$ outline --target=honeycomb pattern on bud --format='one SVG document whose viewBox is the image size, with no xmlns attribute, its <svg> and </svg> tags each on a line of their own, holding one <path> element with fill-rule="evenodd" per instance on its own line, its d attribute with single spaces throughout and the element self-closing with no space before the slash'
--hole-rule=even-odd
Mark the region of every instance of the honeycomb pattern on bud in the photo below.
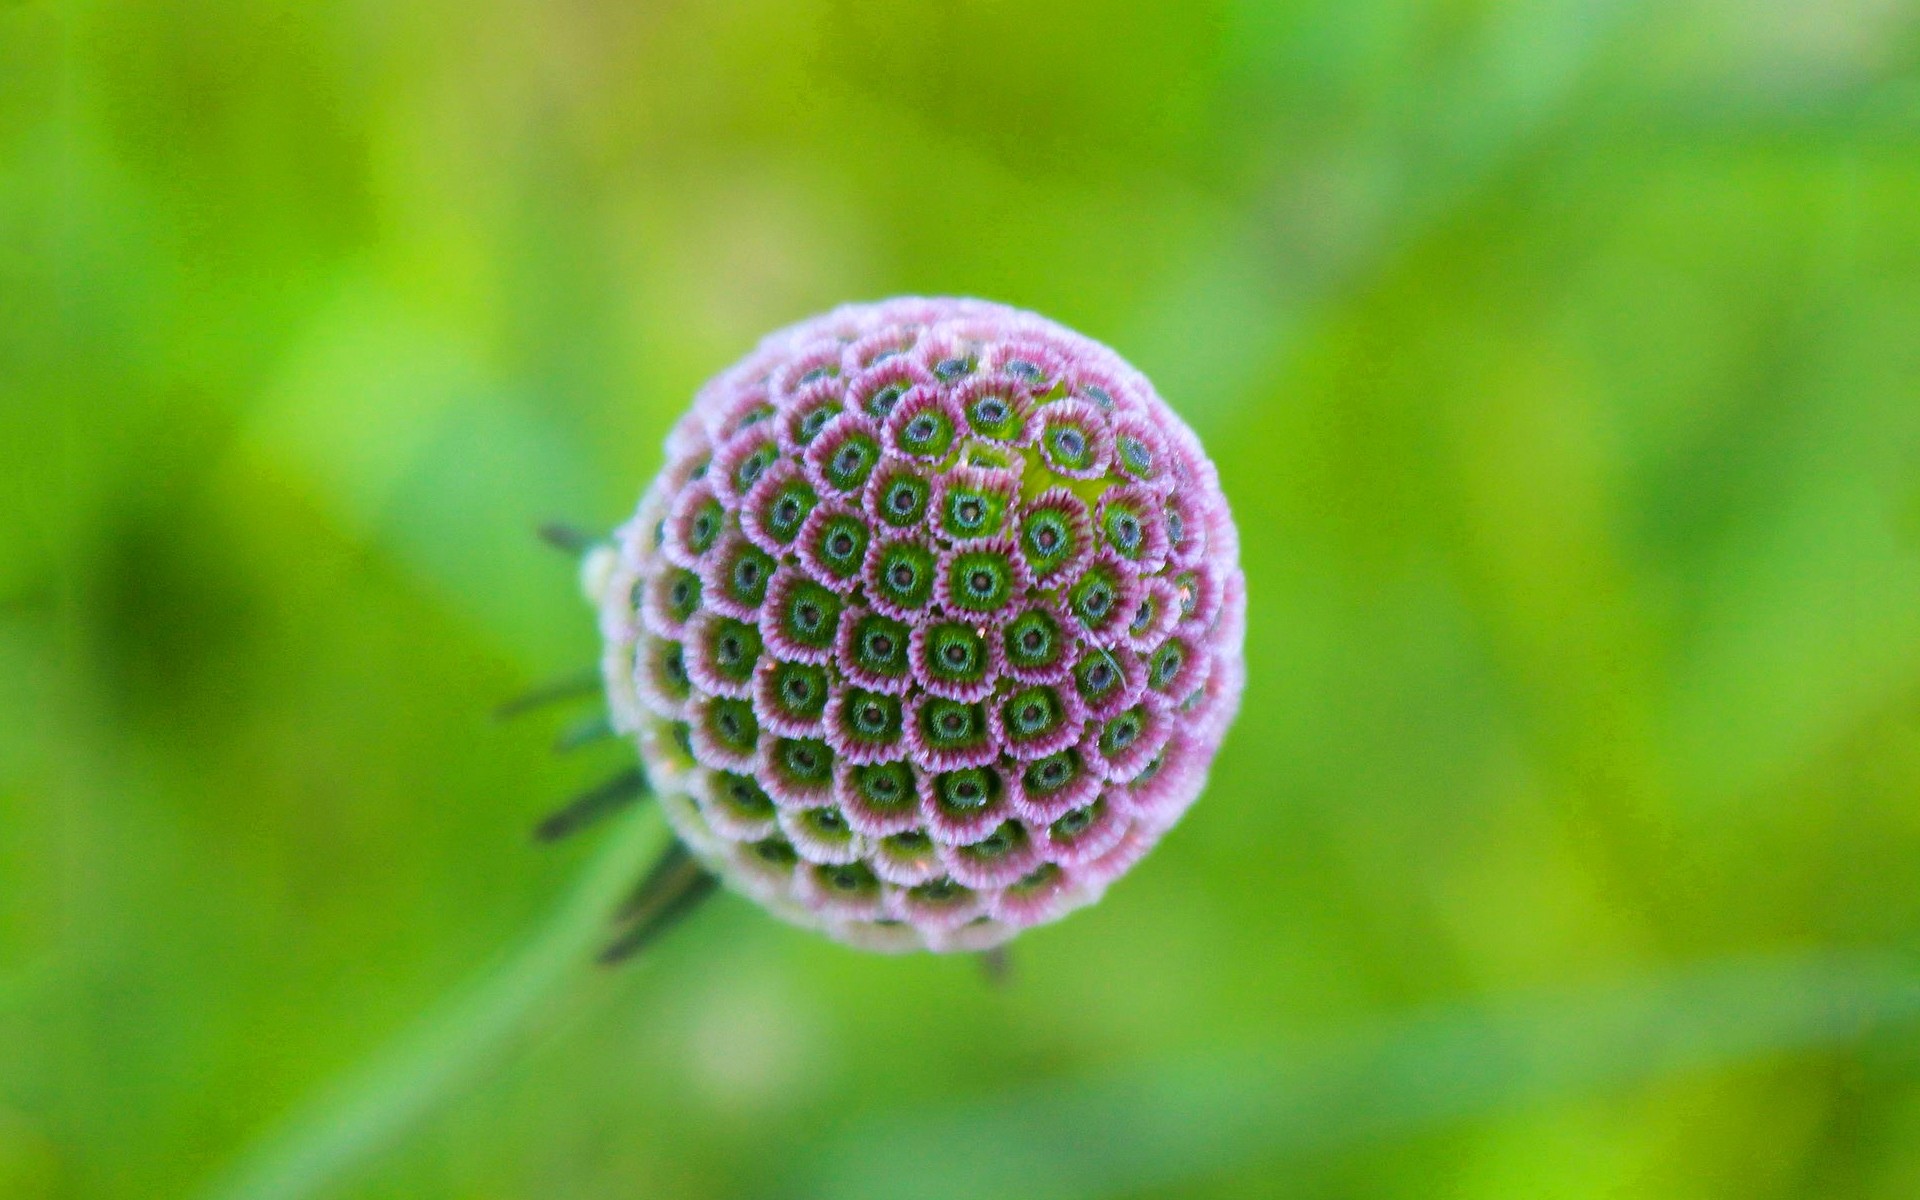
<svg viewBox="0 0 1920 1200">
<path fill-rule="evenodd" d="M 709 869 L 780 916 L 854 945 L 881 950 L 981 950 L 1095 900 L 1180 818 L 1195 798 L 1240 700 L 1245 600 L 1235 529 L 1208 456 L 1144 378 L 1107 348 L 1035 315 L 980 301 L 903 299 L 842 308 L 778 333 L 705 387 L 666 441 L 667 462 L 593 577 L 605 643 L 604 674 L 616 725 L 635 738 L 673 828 Z"/>
</svg>

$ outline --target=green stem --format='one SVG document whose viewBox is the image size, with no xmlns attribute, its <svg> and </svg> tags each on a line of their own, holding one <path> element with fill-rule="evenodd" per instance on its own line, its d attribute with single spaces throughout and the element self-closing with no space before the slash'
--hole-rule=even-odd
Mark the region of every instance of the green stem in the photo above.
<svg viewBox="0 0 1920 1200">
<path fill-rule="evenodd" d="M 537 930 L 504 964 L 474 981 L 440 1008 L 286 1119 L 202 1190 L 202 1200 L 290 1200 L 319 1194 L 364 1160 L 392 1144 L 505 1047 L 566 981 L 588 972 L 597 942 L 607 936 L 609 915 L 667 841 L 663 823 L 648 809 L 620 821 L 582 880 L 548 924 Z"/>
</svg>

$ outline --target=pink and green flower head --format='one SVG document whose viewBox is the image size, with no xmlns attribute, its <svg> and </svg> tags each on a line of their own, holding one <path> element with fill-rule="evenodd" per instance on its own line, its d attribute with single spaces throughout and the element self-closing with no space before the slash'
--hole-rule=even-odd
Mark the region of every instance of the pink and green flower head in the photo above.
<svg viewBox="0 0 1920 1200">
<path fill-rule="evenodd" d="M 1240 701 L 1245 599 L 1235 528 L 1213 467 L 1195 437 L 1142 376 L 1106 347 L 1030 313 L 975 300 L 900 299 L 845 307 L 779 332 L 702 389 L 667 441 L 667 462 L 612 546 L 591 557 L 585 574 L 605 638 L 603 674 L 616 730 L 633 738 L 668 819 L 699 866 L 786 919 L 858 946 L 883 950 L 982 950 L 1097 899 L 1192 805 Z"/>
</svg>

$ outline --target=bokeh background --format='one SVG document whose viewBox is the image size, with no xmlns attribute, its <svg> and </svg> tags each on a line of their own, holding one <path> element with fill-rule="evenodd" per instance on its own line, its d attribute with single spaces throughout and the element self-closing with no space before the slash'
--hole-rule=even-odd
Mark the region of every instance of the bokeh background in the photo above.
<svg viewBox="0 0 1920 1200">
<path fill-rule="evenodd" d="M 1920 6 L 1906 0 L 887 0 L 0 1 L 0 1197 L 278 1197 L 1912 1197 L 1920 1194 Z M 862 957 L 719 898 L 628 971 L 590 967 L 606 855 L 650 839 L 652 814 L 540 851 L 525 831 L 552 804 L 631 761 L 619 745 L 549 752 L 575 710 L 495 723 L 495 702 L 591 662 L 596 645 L 567 564 L 530 535 L 554 515 L 605 528 L 629 510 L 691 390 L 771 328 L 845 300 L 909 292 L 975 294 L 1034 308 L 1110 343 L 1148 372 L 1213 448 L 1243 531 L 1252 605 L 1248 702 L 1201 805 L 1101 906 L 1020 940 L 1005 987 L 968 959 Z"/>
</svg>

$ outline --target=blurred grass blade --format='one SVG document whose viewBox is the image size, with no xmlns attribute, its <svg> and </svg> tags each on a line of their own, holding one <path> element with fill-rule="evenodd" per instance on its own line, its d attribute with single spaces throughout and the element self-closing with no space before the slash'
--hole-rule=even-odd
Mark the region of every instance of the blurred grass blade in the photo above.
<svg viewBox="0 0 1920 1200">
<path fill-rule="evenodd" d="M 537 931 L 503 963 L 293 1115 L 199 1194 L 207 1200 L 286 1200 L 322 1194 L 357 1165 L 389 1145 L 483 1068 L 569 978 L 588 978 L 584 965 L 631 880 L 662 848 L 667 836 L 660 820 L 636 812 L 592 862 L 580 883 L 548 924 Z"/>
<path fill-rule="evenodd" d="M 1487 1111 L 1634 1084 L 1775 1054 L 1846 1043 L 1920 1019 L 1920 970 L 1884 959 L 1858 958 L 1731 962 L 1668 978 L 1479 1007 L 1449 1007 L 1386 1022 L 1374 1029 L 1301 1046 L 1256 1045 L 1104 1077 L 988 1097 L 971 1104 L 855 1119 L 823 1147 L 800 1178 L 797 1195 L 841 1200 L 991 1200 L 1016 1194 L 1026 1200 L 1080 1200 L 1174 1187 L 1242 1165 L 1399 1135 Z"/>
</svg>

